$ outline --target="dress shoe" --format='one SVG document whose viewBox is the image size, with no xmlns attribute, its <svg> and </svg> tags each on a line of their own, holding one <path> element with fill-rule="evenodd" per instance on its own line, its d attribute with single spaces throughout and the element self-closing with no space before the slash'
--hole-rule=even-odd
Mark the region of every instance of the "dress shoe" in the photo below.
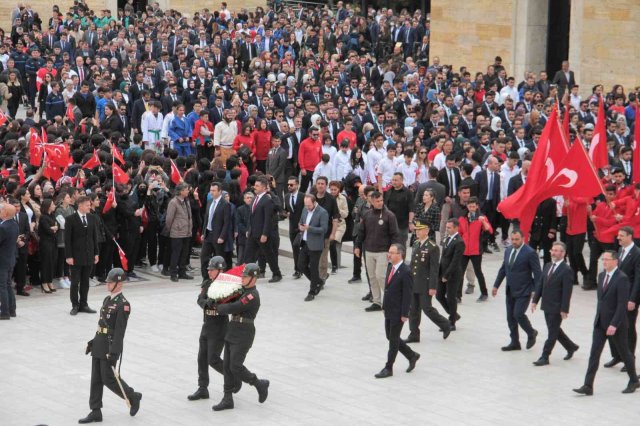
<svg viewBox="0 0 640 426">
<path fill-rule="evenodd" d="M 385 367 L 379 373 L 375 374 L 375 378 L 385 378 L 393 376 L 393 371 Z"/>
<path fill-rule="evenodd" d="M 534 330 L 531 336 L 530 335 L 527 341 L 526 348 L 526 349 L 530 349 L 535 345 L 538 332 L 537 330 Z"/>
<path fill-rule="evenodd" d="M 331 271 L 331 275 L 336 275 L 337 273 L 337 267 L 332 267 Z"/>
<path fill-rule="evenodd" d="M 404 341 L 404 343 L 408 344 L 411 343 L 419 343 L 420 341 L 420 340 L 419 336 L 412 335 L 410 334 Z"/>
<path fill-rule="evenodd" d="M 173 282 L 178 282 L 179 280 L 179 279 L 178 275 L 171 275 L 170 281 L 171 280 Z"/>
<path fill-rule="evenodd" d="M 79 312 L 88 313 L 92 314 L 97 312 L 96 311 L 92 309 L 87 305 L 86 305 L 82 307 L 77 311 Z"/>
<path fill-rule="evenodd" d="M 536 366 L 542 366 L 549 365 L 549 361 L 548 358 L 540 357 L 537 361 L 533 362 L 533 365 Z"/>
<path fill-rule="evenodd" d="M 449 330 L 449 334 L 452 331 L 456 331 L 457 329 L 455 324 L 450 324 Z"/>
<path fill-rule="evenodd" d="M 593 395 L 593 388 L 587 385 L 583 385 L 582 387 L 575 389 L 573 389 L 574 392 L 584 395 L 589 396 Z"/>
<path fill-rule="evenodd" d="M 214 411 L 220 411 L 234 408 L 234 404 L 232 395 L 229 393 L 225 393 L 222 400 L 217 404 L 212 407 L 213 412 Z"/>
<path fill-rule="evenodd" d="M 368 312 L 381 311 L 382 309 L 382 307 L 380 305 L 376 304 L 371 304 L 369 307 L 365 308 L 365 311 Z"/>
<path fill-rule="evenodd" d="M 300 279 L 302 275 L 302 273 L 300 272 L 295 272 L 293 275 L 294 279 Z"/>
<path fill-rule="evenodd" d="M 621 372 L 626 372 L 628 371 L 626 366 L 623 366 L 620 371 Z"/>
<path fill-rule="evenodd" d="M 11 319 L 10 315 L 6 314 L 2 314 L 4 315 L 0 315 L 0 320 L 9 320 Z"/>
<path fill-rule="evenodd" d="M 306 302 L 311 301 L 313 301 L 315 299 L 315 295 L 314 295 L 310 293 L 305 297 L 304 301 Z"/>
<path fill-rule="evenodd" d="M 484 248 L 483 253 L 486 254 L 493 254 L 493 252 L 487 247 L 488 248 Z"/>
<path fill-rule="evenodd" d="M 586 285 L 581 286 L 582 289 L 586 291 L 596 290 L 597 288 L 597 286 L 595 285 L 588 285 L 584 284 Z"/>
<path fill-rule="evenodd" d="M 21 296 L 29 296 L 31 295 L 27 292 L 23 290 L 16 292 L 16 295 Z"/>
<path fill-rule="evenodd" d="M 260 279 L 265 278 L 265 276 L 266 276 L 264 271 L 260 271 L 258 274 L 257 278 Z"/>
<path fill-rule="evenodd" d="M 624 394 L 634 393 L 636 390 L 636 389 L 640 388 L 640 382 L 632 382 L 628 384 L 628 386 L 621 392 Z"/>
<path fill-rule="evenodd" d="M 208 390 L 206 387 L 199 387 L 194 393 L 188 396 L 188 400 L 193 401 L 203 399 L 209 399 L 209 395 Z"/>
<path fill-rule="evenodd" d="M 86 417 L 79 420 L 78 421 L 79 424 L 86 424 L 94 422 L 102 422 L 102 414 L 100 409 L 95 409 L 97 410 L 92 410 Z"/>
<path fill-rule="evenodd" d="M 500 252 L 500 248 L 497 243 L 496 244 L 495 242 L 491 244 L 491 246 L 495 252 Z"/>
<path fill-rule="evenodd" d="M 415 354 L 409 362 L 409 366 L 406 371 L 408 373 L 412 371 L 415 368 L 416 364 L 420 357 L 420 354 L 416 352 Z"/>
<path fill-rule="evenodd" d="M 465 289 L 465 294 L 473 294 L 474 292 L 474 286 L 472 286 L 468 284 L 466 290 Z"/>
<path fill-rule="evenodd" d="M 615 366 L 616 365 L 622 361 L 619 359 L 614 358 L 603 365 L 606 368 L 611 368 Z"/>
<path fill-rule="evenodd" d="M 567 354 L 564 358 L 564 360 L 570 360 L 573 356 L 575 352 L 579 349 L 579 346 L 576 346 L 575 348 L 567 352 Z"/>
<path fill-rule="evenodd" d="M 362 282 L 361 278 L 356 276 L 354 276 L 347 282 L 350 284 L 358 283 Z"/>
<path fill-rule="evenodd" d="M 132 271 L 127 273 L 128 278 L 138 279 L 140 277 L 134 272 Z"/>
<path fill-rule="evenodd" d="M 271 278 L 273 279 L 268 280 L 269 283 L 274 283 L 278 282 L 282 280 L 282 276 L 280 275 L 275 275 Z"/>
<path fill-rule="evenodd" d="M 161 274 L 163 276 L 171 276 L 171 274 L 169 270 L 167 269 L 162 269 Z"/>
<path fill-rule="evenodd" d="M 194 277 L 189 275 L 185 273 L 181 273 L 183 274 L 179 274 L 178 277 L 180 279 L 193 280 L 194 278 Z"/>
<path fill-rule="evenodd" d="M 135 416 L 139 410 L 140 406 L 140 402 L 142 397 L 142 394 L 138 392 L 134 392 L 134 394 L 130 401 L 131 405 L 130 410 L 130 416 Z"/>
<path fill-rule="evenodd" d="M 9 312 L 10 317 L 16 317 L 17 315 L 16 316 L 16 311 L 14 310 L 10 310 L 10 314 Z"/>
<path fill-rule="evenodd" d="M 477 300 L 477 302 L 486 302 L 488 300 L 488 296 L 486 295 L 481 295 Z"/>
<path fill-rule="evenodd" d="M 269 380 L 258 380 L 258 381 L 255 385 L 256 388 L 258 392 L 259 400 L 260 403 L 264 403 L 266 400 L 268 396 Z"/>
<path fill-rule="evenodd" d="M 443 339 L 447 339 L 449 336 L 452 330 L 450 326 L 448 329 L 442 331 L 443 333 Z"/>
<path fill-rule="evenodd" d="M 460 320 L 461 318 L 460 314 L 458 313 L 456 313 L 456 322 Z"/>
<path fill-rule="evenodd" d="M 372 295 L 373 294 L 369 293 L 367 294 L 360 299 L 363 301 L 371 301 L 372 299 Z"/>
<path fill-rule="evenodd" d="M 74 316 L 78 314 L 79 310 L 79 308 L 74 306 L 71 310 L 70 313 L 70 315 Z"/>
<path fill-rule="evenodd" d="M 518 343 L 517 345 L 512 343 L 508 345 L 501 348 L 501 350 L 506 352 L 508 351 L 512 351 L 521 350 L 521 347 Z"/>
</svg>

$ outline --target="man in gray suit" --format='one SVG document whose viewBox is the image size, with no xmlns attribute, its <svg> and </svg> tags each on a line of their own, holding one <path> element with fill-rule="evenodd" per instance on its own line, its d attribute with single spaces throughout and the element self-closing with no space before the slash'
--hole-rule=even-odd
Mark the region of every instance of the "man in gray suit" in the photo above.
<svg viewBox="0 0 640 426">
<path fill-rule="evenodd" d="M 285 190 L 287 179 L 286 169 L 287 163 L 287 153 L 281 146 L 281 138 L 279 134 L 277 134 L 272 137 L 272 148 L 269 152 L 266 162 L 266 173 L 273 176 L 276 183 L 276 194 L 281 202 L 284 202 L 285 196 Z"/>
<path fill-rule="evenodd" d="M 298 261 L 299 270 L 310 280 L 310 290 L 304 301 L 312 301 L 320 291 L 323 284 L 319 274 L 319 265 L 320 259 L 324 246 L 324 237 L 328 229 L 329 223 L 329 216 L 327 211 L 317 204 L 315 196 L 307 193 L 304 198 L 305 209 L 303 211 L 299 224 L 299 228 L 301 237 L 299 258 Z"/>
</svg>

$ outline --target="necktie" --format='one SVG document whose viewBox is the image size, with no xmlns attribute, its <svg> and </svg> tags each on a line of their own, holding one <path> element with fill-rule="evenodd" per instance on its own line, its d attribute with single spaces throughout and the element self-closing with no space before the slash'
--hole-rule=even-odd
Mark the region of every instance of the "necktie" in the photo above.
<svg viewBox="0 0 640 426">
<path fill-rule="evenodd" d="M 626 255 L 626 250 L 625 248 L 621 248 L 620 251 L 620 257 L 619 264 L 623 264 L 622 263 Z"/>
<path fill-rule="evenodd" d="M 607 274 L 606 273 L 605 278 L 603 285 L 603 291 L 606 291 L 607 288 L 609 283 L 609 274 Z"/>
<path fill-rule="evenodd" d="M 392 267 L 392 268 L 389 275 L 387 279 L 387 284 L 388 286 L 395 272 L 395 267 Z"/>
<path fill-rule="evenodd" d="M 449 169 L 450 183 L 450 195 L 451 197 L 455 197 L 456 192 L 455 189 L 455 181 L 454 176 L 453 169 Z"/>
<path fill-rule="evenodd" d="M 82 218 L 82 222 L 84 227 L 87 227 L 86 215 L 85 217 L 83 214 Z"/>
<path fill-rule="evenodd" d="M 556 267 L 556 265 L 557 264 L 553 263 L 548 274 L 547 279 L 549 279 L 553 274 Z"/>
<path fill-rule="evenodd" d="M 257 195 L 256 198 L 253 204 L 252 208 L 252 212 L 255 212 L 256 206 L 259 200 L 259 198 Z"/>
<path fill-rule="evenodd" d="M 488 188 L 487 200 L 491 200 L 492 199 L 492 195 L 493 177 L 493 172 L 488 172 Z"/>
<path fill-rule="evenodd" d="M 81 67 L 80 66 L 78 70 L 79 72 L 79 76 L 80 82 L 84 81 L 84 77 L 83 68 Z"/>
<path fill-rule="evenodd" d="M 515 259 L 517 255 L 517 249 L 513 249 L 513 250 L 511 254 L 509 259 L 509 263 L 508 266 L 510 270 L 512 268 L 515 261 Z"/>
<path fill-rule="evenodd" d="M 209 215 L 209 217 L 208 230 L 212 231 L 212 226 L 213 216 L 215 212 L 216 204 L 217 203 L 215 199 L 214 201 L 213 199 L 211 209 Z"/>
<path fill-rule="evenodd" d="M 296 199 L 295 195 L 291 195 L 290 199 L 291 201 L 291 208 L 293 212 L 295 209 L 295 205 Z"/>
<path fill-rule="evenodd" d="M 126 123 L 125 118 L 124 116 L 121 116 L 121 120 L 123 125 L 123 128 L 126 127 Z"/>
</svg>

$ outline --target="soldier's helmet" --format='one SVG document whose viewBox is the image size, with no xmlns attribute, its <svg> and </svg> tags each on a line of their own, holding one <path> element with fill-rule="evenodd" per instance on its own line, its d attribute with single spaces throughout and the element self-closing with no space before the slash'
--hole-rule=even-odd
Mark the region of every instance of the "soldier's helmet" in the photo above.
<svg viewBox="0 0 640 426">
<path fill-rule="evenodd" d="M 248 263 L 250 264 L 246 264 L 244 270 L 243 268 L 242 276 L 245 277 L 257 277 L 259 273 L 259 267 L 257 264 L 253 263 Z"/>
<path fill-rule="evenodd" d="M 226 263 L 223 257 L 221 256 L 215 256 L 210 259 L 210 260 L 208 264 L 208 270 L 212 270 L 216 269 L 219 270 L 223 270 L 227 268 Z"/>
<path fill-rule="evenodd" d="M 108 273 L 106 281 L 110 283 L 117 282 L 122 282 L 126 281 L 127 277 L 127 276 L 124 270 L 120 268 L 113 268 Z"/>
</svg>

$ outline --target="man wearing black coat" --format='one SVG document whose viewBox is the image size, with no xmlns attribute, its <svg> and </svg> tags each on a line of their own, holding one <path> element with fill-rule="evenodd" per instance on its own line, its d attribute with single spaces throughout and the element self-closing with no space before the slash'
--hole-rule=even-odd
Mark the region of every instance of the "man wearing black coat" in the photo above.
<svg viewBox="0 0 640 426">
<path fill-rule="evenodd" d="M 532 364 L 536 366 L 549 365 L 549 357 L 557 340 L 568 351 L 564 359 L 569 361 L 578 347 L 564 332 L 561 327 L 562 320 L 568 316 L 573 284 L 573 271 L 564 260 L 566 253 L 566 245 L 559 241 L 554 243 L 551 249 L 551 261 L 546 264 L 542 272 L 542 277 L 536 288 L 531 307 L 532 314 L 542 297 L 541 309 L 544 313 L 548 331 L 548 338 L 545 343 L 541 357 Z"/>
<path fill-rule="evenodd" d="M 408 319 L 412 294 L 413 281 L 410 269 L 404 262 L 405 249 L 403 245 L 395 243 L 390 246 L 388 253 L 389 264 L 385 278 L 383 306 L 385 321 L 385 333 L 389 343 L 387 361 L 383 369 L 374 376 L 378 378 L 386 378 L 393 375 L 393 365 L 399 350 L 409 361 L 409 366 L 406 371 L 411 372 L 415 367 L 416 363 L 420 357 L 419 353 L 413 351 L 400 337 L 403 326 Z"/>
<path fill-rule="evenodd" d="M 298 261 L 300 249 L 300 246 L 293 244 L 299 232 L 299 226 L 300 220 L 304 206 L 304 194 L 299 192 L 299 185 L 298 178 L 292 175 L 288 180 L 287 187 L 288 193 L 285 197 L 285 210 L 286 214 L 289 219 L 289 236 L 292 247 L 295 271 L 294 272 L 293 277 L 297 279 L 301 277 L 302 273 L 298 266 Z"/>
<path fill-rule="evenodd" d="M 557 225 L 558 221 L 556 210 L 556 201 L 552 198 L 548 198 L 540 203 L 537 208 L 536 213 L 531 228 L 529 245 L 536 251 L 543 249 L 544 264 L 551 262 L 550 250 L 553 242 L 556 238 Z"/>
<path fill-rule="evenodd" d="M 446 224 L 446 232 L 447 236 L 444 240 L 441 260 L 440 263 L 440 277 L 437 290 L 436 297 L 445 310 L 449 315 L 450 328 L 452 332 L 456 330 L 455 324 L 460 318 L 457 312 L 457 291 L 462 285 L 463 276 L 464 272 L 461 267 L 463 255 L 465 250 L 465 244 L 461 236 L 458 232 L 459 228 L 459 220 L 454 218 L 448 220 Z"/>
<path fill-rule="evenodd" d="M 486 216 L 494 230 L 500 227 L 500 213 L 496 210 L 500 200 L 500 185 L 501 181 L 499 173 L 500 167 L 500 163 L 496 157 L 490 156 L 487 162 L 487 168 L 477 173 L 475 179 L 478 184 L 478 198 L 480 201 L 480 208 L 483 214 Z M 499 250 L 495 239 L 495 232 L 488 236 L 489 242 L 495 250 Z M 506 236 L 502 235 L 502 239 L 506 241 Z"/>
<path fill-rule="evenodd" d="M 89 279 L 93 266 L 99 259 L 98 230 L 95 217 L 89 213 L 91 205 L 89 197 L 82 196 L 77 199 L 77 212 L 67 217 L 65 223 L 65 251 L 66 263 L 70 266 L 71 280 L 70 297 L 72 305 L 71 315 L 77 315 L 78 312 L 95 313 L 96 311 L 90 308 L 87 303 L 89 287 Z"/>
<path fill-rule="evenodd" d="M 226 201 L 222 195 L 222 185 L 218 182 L 213 182 L 210 186 L 210 190 L 211 200 L 208 201 L 205 211 L 202 232 L 203 240 L 201 252 L 201 270 L 203 279 L 207 279 L 209 261 L 213 255 L 224 257 L 225 236 L 227 236 L 231 222 L 231 209 L 230 204 Z"/>
<path fill-rule="evenodd" d="M 16 316 L 16 302 L 14 293 L 11 284 L 11 274 L 16 262 L 16 250 L 17 246 L 16 242 L 18 237 L 19 227 L 13 218 L 15 217 L 16 211 L 15 207 L 6 203 L 0 203 L 0 253 L 3 253 L 0 257 L 0 320 L 10 320 L 10 318 Z"/>
<path fill-rule="evenodd" d="M 598 369 L 601 354 L 607 339 L 613 342 L 626 366 L 629 382 L 623 393 L 633 393 L 640 385 L 636 372 L 634 358 L 629 350 L 627 338 L 628 320 L 626 312 L 630 291 L 629 279 L 619 268 L 618 253 L 612 250 L 606 250 L 602 256 L 604 271 L 599 274 L 597 285 L 597 305 L 593 331 L 592 345 L 589 359 L 589 363 L 583 386 L 573 390 L 577 393 L 585 395 L 593 395 L 593 386 L 596 373 Z"/>
<path fill-rule="evenodd" d="M 28 247 L 30 236 L 30 225 L 27 213 L 25 211 L 21 211 L 21 204 L 19 200 L 15 199 L 10 202 L 16 209 L 17 212 L 13 220 L 18 223 L 18 240 L 16 255 L 16 263 L 13 272 L 13 276 L 16 286 L 16 294 L 22 296 L 30 296 L 24 289 L 26 282 Z"/>
</svg>

